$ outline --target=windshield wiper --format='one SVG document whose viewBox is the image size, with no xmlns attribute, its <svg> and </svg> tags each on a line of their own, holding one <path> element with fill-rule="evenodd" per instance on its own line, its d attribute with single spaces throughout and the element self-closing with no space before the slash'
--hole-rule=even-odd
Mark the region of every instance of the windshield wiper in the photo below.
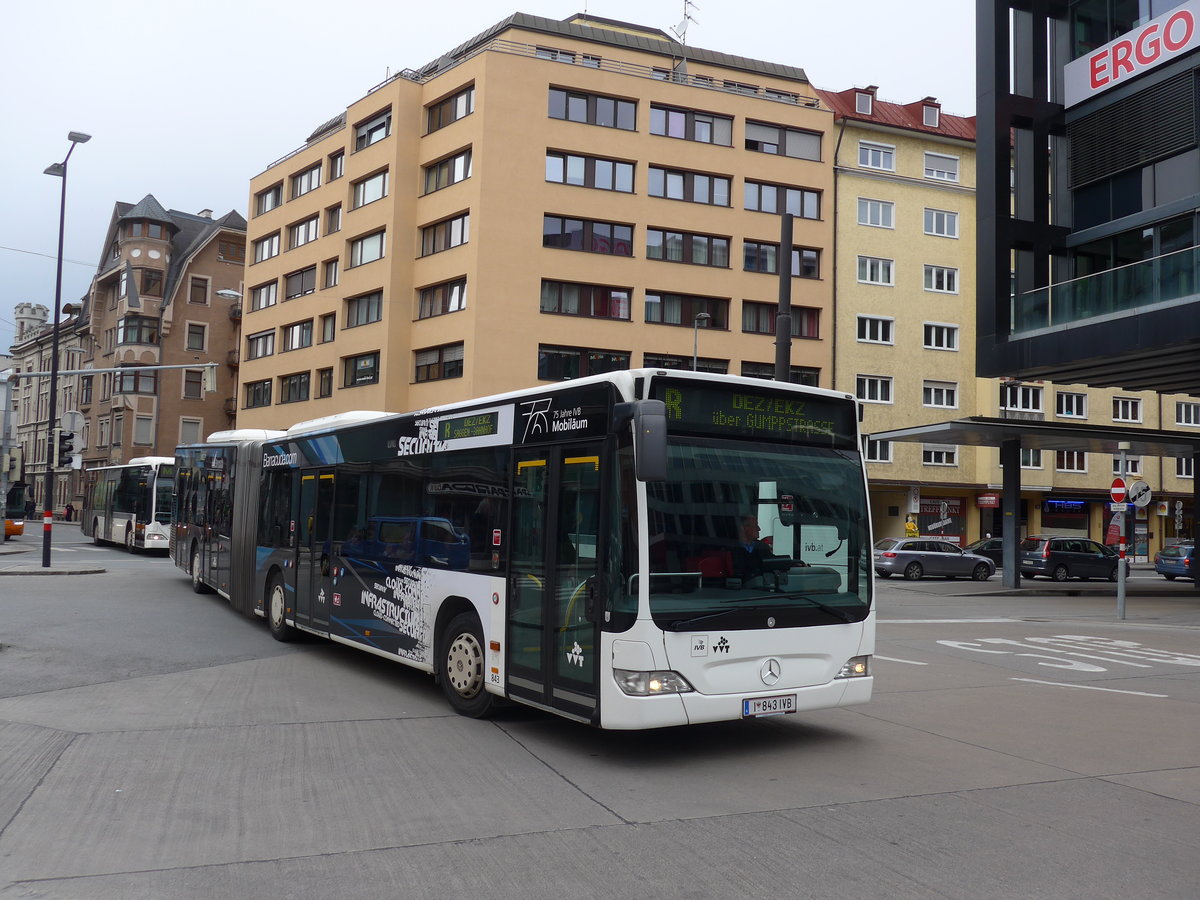
<svg viewBox="0 0 1200 900">
<path fill-rule="evenodd" d="M 807 595 L 796 594 L 798 595 L 788 595 L 788 599 L 793 600 L 804 600 L 819 609 L 848 623 L 852 623 L 854 621 L 850 615 L 844 609 L 825 604 Z"/>
<path fill-rule="evenodd" d="M 680 631 L 696 624 L 733 613 L 749 613 L 773 611 L 779 607 L 751 606 L 735 606 L 721 610 L 671 622 L 667 627 L 672 631 Z"/>
</svg>

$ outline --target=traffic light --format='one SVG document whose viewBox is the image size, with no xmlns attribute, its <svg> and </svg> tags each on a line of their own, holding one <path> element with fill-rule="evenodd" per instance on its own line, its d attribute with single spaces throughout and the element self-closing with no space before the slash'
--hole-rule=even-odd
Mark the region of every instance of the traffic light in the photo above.
<svg viewBox="0 0 1200 900">
<path fill-rule="evenodd" d="M 75 436 L 74 432 L 59 431 L 58 436 L 58 466 L 60 467 L 68 464 L 75 447 Z"/>
</svg>

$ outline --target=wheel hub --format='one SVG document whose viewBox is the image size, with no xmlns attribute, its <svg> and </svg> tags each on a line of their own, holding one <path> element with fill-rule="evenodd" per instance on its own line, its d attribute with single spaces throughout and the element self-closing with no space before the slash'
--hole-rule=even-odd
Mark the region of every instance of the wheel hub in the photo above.
<svg viewBox="0 0 1200 900">
<path fill-rule="evenodd" d="M 446 657 L 446 676 L 450 684 L 459 695 L 465 698 L 471 697 L 478 693 L 483 681 L 483 658 L 482 649 L 475 637 L 470 634 L 460 634 L 449 645 Z"/>
</svg>

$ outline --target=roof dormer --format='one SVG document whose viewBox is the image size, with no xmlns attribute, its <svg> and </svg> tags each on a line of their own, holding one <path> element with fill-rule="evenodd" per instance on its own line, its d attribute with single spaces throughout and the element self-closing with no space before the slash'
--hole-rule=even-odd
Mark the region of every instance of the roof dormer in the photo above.
<svg viewBox="0 0 1200 900">
<path fill-rule="evenodd" d="M 926 97 L 921 101 L 922 105 L 922 121 L 925 126 L 937 129 L 940 125 L 940 103 L 933 97 Z"/>
<path fill-rule="evenodd" d="M 879 87 L 872 85 L 865 88 L 859 89 L 855 89 L 855 113 L 869 116 L 873 114 L 874 103 L 876 92 Z"/>
</svg>

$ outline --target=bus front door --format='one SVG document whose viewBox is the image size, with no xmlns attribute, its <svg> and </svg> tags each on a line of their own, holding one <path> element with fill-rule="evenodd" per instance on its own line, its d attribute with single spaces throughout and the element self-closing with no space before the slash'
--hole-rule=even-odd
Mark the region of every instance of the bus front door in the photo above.
<svg viewBox="0 0 1200 900">
<path fill-rule="evenodd" d="M 597 712 L 598 628 L 595 611 L 603 594 L 598 579 L 602 576 L 598 548 L 601 483 L 600 444 L 520 450 L 514 454 L 513 529 L 511 551 L 507 638 L 507 689 L 509 694 L 592 722 Z"/>
<path fill-rule="evenodd" d="M 334 473 L 332 469 L 309 469 L 301 472 L 297 530 L 296 588 L 294 614 L 296 624 L 324 632 L 328 631 L 330 605 L 332 601 L 330 576 L 331 556 L 331 519 L 333 512 Z"/>
</svg>

